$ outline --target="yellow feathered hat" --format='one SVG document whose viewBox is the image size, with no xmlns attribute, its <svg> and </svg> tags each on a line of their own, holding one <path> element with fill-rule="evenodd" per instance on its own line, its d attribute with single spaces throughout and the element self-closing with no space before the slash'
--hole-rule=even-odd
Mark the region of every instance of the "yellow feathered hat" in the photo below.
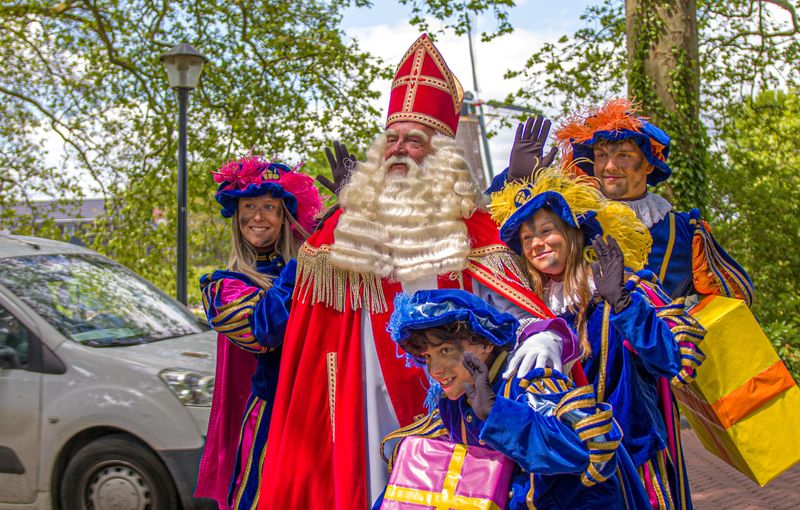
<svg viewBox="0 0 800 510">
<path fill-rule="evenodd" d="M 534 181 L 521 181 L 507 183 L 502 190 L 492 193 L 490 211 L 494 220 L 500 227 L 500 236 L 516 253 L 523 255 L 518 231 L 522 224 L 531 219 L 540 208 L 548 208 L 570 226 L 583 230 L 586 246 L 597 235 L 611 235 L 618 243 L 623 253 L 625 265 L 635 271 L 643 269 L 652 245 L 652 238 L 647 228 L 627 205 L 607 199 L 592 185 L 593 179 L 585 176 L 570 176 L 556 169 L 548 169 L 539 173 Z M 597 258 L 593 249 L 588 248 L 586 254 L 592 260 Z"/>
</svg>

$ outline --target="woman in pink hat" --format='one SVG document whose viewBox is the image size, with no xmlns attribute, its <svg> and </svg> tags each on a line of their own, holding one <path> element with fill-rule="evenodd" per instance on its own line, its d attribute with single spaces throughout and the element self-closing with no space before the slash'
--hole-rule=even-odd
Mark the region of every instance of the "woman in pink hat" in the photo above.
<svg viewBox="0 0 800 510">
<path fill-rule="evenodd" d="M 206 445 L 200 467 L 196 496 L 214 498 L 221 509 L 251 508 L 257 498 L 260 482 L 260 465 L 267 436 L 278 377 L 281 347 L 294 287 L 297 250 L 312 230 L 321 207 L 321 198 L 310 177 L 293 168 L 254 155 L 224 165 L 213 177 L 220 185 L 215 197 L 222 207 L 222 217 L 231 218 L 232 251 L 227 268 L 203 276 L 200 281 L 208 324 L 219 333 L 215 387 Z M 251 384 L 245 379 L 251 375 Z"/>
</svg>

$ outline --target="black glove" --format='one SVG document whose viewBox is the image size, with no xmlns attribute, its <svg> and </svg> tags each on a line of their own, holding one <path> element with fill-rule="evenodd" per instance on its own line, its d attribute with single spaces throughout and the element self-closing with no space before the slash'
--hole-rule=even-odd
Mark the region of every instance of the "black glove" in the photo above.
<svg viewBox="0 0 800 510">
<path fill-rule="evenodd" d="M 330 165 L 334 181 L 332 182 L 326 177 L 322 175 L 316 176 L 317 181 L 338 196 L 339 192 L 348 179 L 350 174 L 355 167 L 356 163 L 356 159 L 348 150 L 344 144 L 334 140 L 334 153 L 329 148 L 325 147 L 325 154 Z"/>
<path fill-rule="evenodd" d="M 552 122 L 544 119 L 541 115 L 534 118 L 528 118 L 525 124 L 520 123 L 517 130 L 511 152 L 509 166 L 508 181 L 511 182 L 530 177 L 553 163 L 557 153 L 557 147 L 553 147 L 547 155 L 543 157 L 544 149 Z"/>
<path fill-rule="evenodd" d="M 486 420 L 494 404 L 496 397 L 489 380 L 489 371 L 485 364 L 475 355 L 467 350 L 463 355 L 462 363 L 467 370 L 472 375 L 473 381 L 473 385 L 465 385 L 465 393 L 473 410 L 480 419 L 484 421 Z"/>
<path fill-rule="evenodd" d="M 607 236 L 607 242 L 598 235 L 592 240 L 592 245 L 598 257 L 598 261 L 591 265 L 597 294 L 611 304 L 615 313 L 619 313 L 630 305 L 631 299 L 629 292 L 625 287 L 624 278 L 624 257 L 618 244 L 612 236 Z"/>
</svg>

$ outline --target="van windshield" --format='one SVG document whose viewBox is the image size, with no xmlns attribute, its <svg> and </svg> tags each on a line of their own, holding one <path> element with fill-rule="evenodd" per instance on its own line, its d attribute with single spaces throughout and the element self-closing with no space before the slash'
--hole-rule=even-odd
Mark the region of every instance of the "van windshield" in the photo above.
<svg viewBox="0 0 800 510">
<path fill-rule="evenodd" d="M 100 347 L 143 343 L 207 331 L 206 326 L 178 303 L 151 284 L 126 268 L 103 257 L 90 254 L 51 254 L 2 259 L 0 266 L 0 282 L 69 339 L 83 344 Z"/>
</svg>

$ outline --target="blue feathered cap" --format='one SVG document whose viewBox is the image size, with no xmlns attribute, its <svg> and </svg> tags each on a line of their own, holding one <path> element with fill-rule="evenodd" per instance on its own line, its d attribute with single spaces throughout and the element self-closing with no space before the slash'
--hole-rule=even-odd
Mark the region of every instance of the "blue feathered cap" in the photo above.
<svg viewBox="0 0 800 510">
<path fill-rule="evenodd" d="M 583 230 L 585 242 L 587 246 L 595 236 L 602 235 L 602 227 L 596 218 L 597 212 L 591 209 L 582 214 L 575 215 L 563 195 L 554 191 L 546 191 L 531 197 L 532 192 L 529 187 L 523 187 L 516 193 L 515 200 L 517 208 L 500 227 L 500 237 L 508 246 L 518 254 L 522 256 L 522 248 L 520 238 L 518 234 L 520 227 L 534 216 L 536 212 L 543 208 L 550 209 L 569 226 Z"/>
<path fill-rule="evenodd" d="M 511 350 L 516 343 L 516 333 L 519 326 L 518 320 L 510 314 L 500 312 L 481 299 L 466 291 L 455 289 L 420 290 L 411 295 L 404 293 L 398 294 L 394 301 L 394 309 L 387 328 L 393 340 L 399 344 L 408 339 L 413 331 L 423 330 L 449 324 L 456 321 L 465 321 L 473 332 L 485 338 L 492 343 L 506 350 Z"/>
<path fill-rule="evenodd" d="M 637 114 L 637 107 L 625 98 L 611 100 L 583 115 L 575 115 L 556 131 L 556 138 L 567 156 L 570 148 L 573 160 L 581 170 L 590 176 L 594 176 L 594 145 L 600 141 L 618 142 L 631 139 L 639 147 L 648 163 L 653 166 L 653 170 L 647 177 L 647 184 L 653 186 L 667 179 L 671 174 L 671 169 L 667 163 L 671 139 L 665 132 Z"/>
</svg>

